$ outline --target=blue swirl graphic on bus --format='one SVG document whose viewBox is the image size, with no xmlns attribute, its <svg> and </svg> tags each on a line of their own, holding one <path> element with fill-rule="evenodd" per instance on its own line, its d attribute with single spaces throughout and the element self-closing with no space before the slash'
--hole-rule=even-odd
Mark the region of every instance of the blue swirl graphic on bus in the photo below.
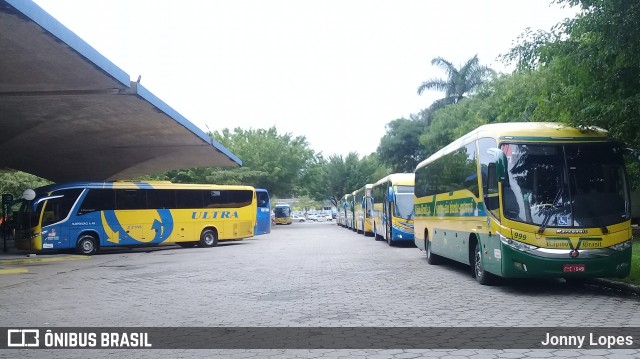
<svg viewBox="0 0 640 359">
<path fill-rule="evenodd" d="M 171 234 L 173 230 L 173 220 L 171 215 L 171 211 L 167 209 L 161 209 L 157 211 L 160 217 L 160 222 L 155 218 L 152 227 L 156 233 L 153 242 L 160 242 L 168 238 Z"/>
<path fill-rule="evenodd" d="M 156 211 L 160 219 L 154 218 L 152 223 L 148 228 L 140 223 L 149 223 L 150 219 L 148 216 L 120 211 L 117 216 L 114 210 L 103 211 L 103 226 L 107 237 L 107 241 L 118 244 L 155 243 L 159 243 L 167 239 L 171 234 L 173 230 L 173 221 L 171 211 L 167 209 L 160 209 Z M 155 232 L 153 238 L 147 239 L 151 230 Z M 123 221 L 124 225 L 120 222 Z"/>
</svg>

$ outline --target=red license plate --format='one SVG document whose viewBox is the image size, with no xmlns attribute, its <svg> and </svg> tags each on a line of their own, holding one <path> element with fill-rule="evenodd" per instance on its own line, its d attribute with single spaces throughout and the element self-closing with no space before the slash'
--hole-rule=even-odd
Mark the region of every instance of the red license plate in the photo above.
<svg viewBox="0 0 640 359">
<path fill-rule="evenodd" d="M 584 264 L 564 264 L 563 268 L 563 272 L 585 272 L 586 270 L 586 268 Z"/>
</svg>

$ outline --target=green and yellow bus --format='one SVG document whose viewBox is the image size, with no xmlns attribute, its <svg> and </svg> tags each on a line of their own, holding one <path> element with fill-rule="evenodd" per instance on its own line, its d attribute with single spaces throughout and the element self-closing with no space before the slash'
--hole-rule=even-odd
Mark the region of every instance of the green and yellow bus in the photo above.
<svg viewBox="0 0 640 359">
<path fill-rule="evenodd" d="M 387 176 L 381 179 L 374 184 L 372 188 L 372 219 L 373 233 L 376 240 L 386 240 L 389 245 L 392 246 L 399 242 L 406 242 L 413 243 L 414 237 L 413 219 L 414 215 L 414 173 L 395 173 Z"/>
<path fill-rule="evenodd" d="M 419 164 L 415 171 L 414 230 L 416 247 L 426 252 L 428 263 L 434 264 L 444 257 L 470 265 L 477 282 L 490 285 L 496 277 L 544 277 L 574 279 L 597 277 L 624 277 L 629 274 L 631 262 L 631 228 L 628 184 L 623 158 L 624 148 L 609 138 L 606 131 L 595 128 L 585 132 L 555 123 L 501 123 L 481 126 L 440 150 Z"/>
<path fill-rule="evenodd" d="M 275 224 L 280 224 L 289 225 L 293 222 L 291 217 L 292 213 L 291 208 L 288 204 L 277 204 L 274 209 Z"/>
<path fill-rule="evenodd" d="M 45 250 L 75 249 L 79 254 L 92 255 L 101 248 L 122 246 L 126 247 L 175 243 L 184 247 L 198 246 L 203 247 L 214 247 L 219 241 L 240 239 L 253 236 L 257 210 L 255 188 L 248 186 L 238 186 L 178 184 L 163 181 L 153 182 L 118 182 L 81 182 L 49 185 L 33 190 L 27 190 L 14 217 L 16 229 L 15 244 L 18 249 L 38 251 Z"/>
<path fill-rule="evenodd" d="M 373 234 L 372 230 L 371 207 L 371 190 L 373 186 L 372 184 L 367 184 L 354 192 L 354 228 L 356 232 L 368 236 Z"/>
</svg>

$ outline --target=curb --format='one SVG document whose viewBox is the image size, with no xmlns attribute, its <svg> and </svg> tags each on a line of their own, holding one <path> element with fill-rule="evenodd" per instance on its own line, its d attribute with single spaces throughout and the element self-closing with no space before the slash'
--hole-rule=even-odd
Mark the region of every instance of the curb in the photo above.
<svg viewBox="0 0 640 359">
<path fill-rule="evenodd" d="M 612 280 L 600 278 L 597 278 L 588 280 L 587 284 L 594 285 L 602 288 L 603 289 L 607 289 L 611 290 L 612 289 L 628 293 L 633 295 L 640 296 L 640 286 Z"/>
<path fill-rule="evenodd" d="M 92 258 L 90 256 L 73 255 L 75 256 L 51 257 L 46 257 L 42 258 L 38 257 L 33 257 L 17 259 L 0 259 L 0 265 L 9 264 L 26 264 L 33 263 L 50 262 L 54 262 L 72 260 L 84 260 Z"/>
</svg>

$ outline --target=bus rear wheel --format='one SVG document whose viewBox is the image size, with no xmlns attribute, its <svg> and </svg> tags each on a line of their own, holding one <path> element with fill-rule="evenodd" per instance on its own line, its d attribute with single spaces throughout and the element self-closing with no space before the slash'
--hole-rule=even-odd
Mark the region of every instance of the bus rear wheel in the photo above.
<svg viewBox="0 0 640 359">
<path fill-rule="evenodd" d="M 387 240 L 387 244 L 390 246 L 395 246 L 396 243 L 395 242 L 392 238 L 391 234 L 389 233 L 388 232 Z"/>
<path fill-rule="evenodd" d="M 374 240 L 377 241 L 381 240 L 381 238 L 382 236 L 377 233 L 377 228 L 374 224 L 373 236 L 374 234 Z"/>
<path fill-rule="evenodd" d="M 96 253 L 98 249 L 97 242 L 96 238 L 91 235 L 83 235 L 78 239 L 76 247 L 76 253 L 83 255 L 92 255 Z"/>
<path fill-rule="evenodd" d="M 200 238 L 199 245 L 202 247 L 213 247 L 217 246 L 218 242 L 217 233 L 213 230 L 209 229 L 205 229 L 202 233 Z"/>
</svg>

